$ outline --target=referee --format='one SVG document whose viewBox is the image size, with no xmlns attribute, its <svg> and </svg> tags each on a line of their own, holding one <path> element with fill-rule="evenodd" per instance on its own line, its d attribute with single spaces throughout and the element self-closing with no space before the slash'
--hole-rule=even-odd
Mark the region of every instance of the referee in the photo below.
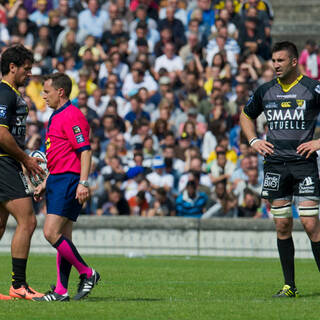
<svg viewBox="0 0 320 320">
<path fill-rule="evenodd" d="M 291 209 L 293 195 L 297 200 L 300 219 L 309 238 L 316 263 L 320 272 L 320 249 L 319 199 L 319 176 L 316 158 L 316 151 L 320 149 L 320 140 L 313 140 L 313 136 L 317 118 L 320 108 L 320 83 L 298 73 L 298 52 L 296 47 L 293 43 L 285 41 L 276 43 L 272 50 L 272 61 L 277 77 L 271 81 L 260 86 L 254 93 L 241 113 L 240 120 L 241 127 L 253 149 L 265 157 L 264 168 L 264 178 L 262 192 L 262 197 L 269 200 L 271 204 L 271 212 L 274 217 L 277 235 L 277 243 L 284 279 L 284 287 L 272 297 L 297 297 L 298 293 L 295 282 L 294 255 L 294 246 L 292 235 L 293 220 Z M 254 121 L 263 111 L 267 119 L 268 131 L 266 140 L 259 139 L 256 134 Z"/>
</svg>

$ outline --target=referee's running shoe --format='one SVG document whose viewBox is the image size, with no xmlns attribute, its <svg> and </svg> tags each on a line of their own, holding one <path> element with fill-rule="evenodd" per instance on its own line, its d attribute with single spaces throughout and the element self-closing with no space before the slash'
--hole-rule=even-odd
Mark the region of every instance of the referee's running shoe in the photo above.
<svg viewBox="0 0 320 320">
<path fill-rule="evenodd" d="M 278 293 L 273 295 L 272 297 L 277 298 L 297 298 L 299 295 L 297 288 L 294 288 L 288 285 L 284 285 L 284 286 Z"/>
<path fill-rule="evenodd" d="M 51 286 L 52 290 L 47 292 L 46 294 L 41 297 L 36 297 L 32 298 L 33 301 L 37 301 L 56 302 L 66 302 L 70 300 L 68 293 L 66 293 L 62 295 L 59 294 L 54 291 L 55 289 L 55 285 Z"/>
<path fill-rule="evenodd" d="M 80 281 L 78 285 L 78 290 L 77 294 L 73 297 L 73 300 L 79 300 L 87 296 L 100 279 L 100 276 L 98 272 L 93 269 L 92 270 L 92 276 L 88 278 L 86 274 L 83 274 L 79 276 Z"/>
</svg>

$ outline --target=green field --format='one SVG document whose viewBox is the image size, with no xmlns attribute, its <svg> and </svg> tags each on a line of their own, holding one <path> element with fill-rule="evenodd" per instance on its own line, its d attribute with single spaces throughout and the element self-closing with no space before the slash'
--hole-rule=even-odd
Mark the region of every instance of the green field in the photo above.
<svg viewBox="0 0 320 320">
<path fill-rule="evenodd" d="M 313 260 L 298 259 L 296 264 L 297 274 L 296 278 L 300 294 L 299 299 L 272 299 L 271 295 L 282 286 L 282 276 L 278 259 L 215 258 L 179 257 L 156 257 L 136 258 L 114 257 L 98 257 L 88 256 L 87 261 L 101 273 L 102 280 L 87 299 L 79 302 L 73 301 L 66 303 L 40 303 L 29 301 L 0 301 L 0 319 L 49 319 L 77 320 L 84 319 L 136 320 L 159 319 L 173 320 L 200 319 L 255 319 L 260 320 L 269 319 L 303 320 L 320 319 L 320 275 Z M 46 291 L 55 281 L 55 256 L 31 255 L 28 267 L 28 279 L 31 286 L 38 290 Z M 10 282 L 11 260 L 9 255 L 1 254 L 0 292 L 7 295 Z M 76 272 L 72 271 L 69 293 L 74 294 L 78 281 Z"/>
</svg>

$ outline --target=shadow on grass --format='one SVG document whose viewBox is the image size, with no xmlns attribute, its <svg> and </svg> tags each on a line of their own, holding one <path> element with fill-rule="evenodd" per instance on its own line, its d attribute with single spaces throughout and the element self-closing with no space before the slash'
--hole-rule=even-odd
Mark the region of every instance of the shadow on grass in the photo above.
<svg viewBox="0 0 320 320">
<path fill-rule="evenodd" d="M 142 298 L 140 297 L 136 298 L 132 298 L 122 297 L 124 298 L 118 297 L 90 297 L 82 301 L 91 302 L 103 302 L 101 301 L 108 302 L 154 302 L 165 301 L 165 299 L 155 298 Z"/>
</svg>

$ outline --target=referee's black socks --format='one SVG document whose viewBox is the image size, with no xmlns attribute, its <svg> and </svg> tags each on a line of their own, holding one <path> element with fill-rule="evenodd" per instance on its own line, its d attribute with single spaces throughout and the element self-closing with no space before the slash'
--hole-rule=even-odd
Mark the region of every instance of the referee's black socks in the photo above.
<svg viewBox="0 0 320 320">
<path fill-rule="evenodd" d="M 294 245 L 292 237 L 289 238 L 284 240 L 278 239 L 277 238 L 278 253 L 279 251 L 280 260 L 283 272 L 285 283 L 286 284 L 294 288 L 295 288 L 295 275 L 294 256 L 295 252 Z"/>
<path fill-rule="evenodd" d="M 27 259 L 16 258 L 12 258 L 12 286 L 16 289 L 20 288 L 21 286 L 26 284 L 26 271 Z"/>
<path fill-rule="evenodd" d="M 316 242 L 311 241 L 312 253 L 313 251 L 314 258 L 316 262 L 319 272 L 320 270 L 320 241 Z"/>
</svg>

